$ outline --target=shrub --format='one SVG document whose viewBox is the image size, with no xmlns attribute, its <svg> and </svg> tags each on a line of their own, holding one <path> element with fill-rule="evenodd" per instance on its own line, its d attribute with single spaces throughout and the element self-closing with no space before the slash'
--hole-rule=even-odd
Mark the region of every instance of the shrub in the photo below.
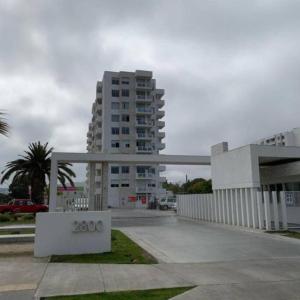
<svg viewBox="0 0 300 300">
<path fill-rule="evenodd" d="M 10 221 L 10 217 L 8 215 L 4 214 L 0 215 L 0 222 L 9 222 Z"/>
<path fill-rule="evenodd" d="M 25 220 L 34 220 L 35 217 L 34 214 L 26 214 L 22 216 L 22 219 Z"/>
</svg>

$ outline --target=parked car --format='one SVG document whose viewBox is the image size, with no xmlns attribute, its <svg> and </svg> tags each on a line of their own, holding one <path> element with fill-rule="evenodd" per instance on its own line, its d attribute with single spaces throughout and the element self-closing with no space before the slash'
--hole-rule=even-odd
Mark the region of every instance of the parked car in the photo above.
<svg viewBox="0 0 300 300">
<path fill-rule="evenodd" d="M 162 198 L 160 201 L 159 208 L 162 210 L 169 210 L 167 209 L 175 210 L 176 212 L 177 208 L 176 197 L 174 196 L 170 197 Z"/>
<path fill-rule="evenodd" d="M 44 212 L 48 211 L 48 206 L 43 204 L 36 204 L 31 201 L 32 200 L 26 199 L 15 199 L 6 204 L 0 205 L 0 213 L 31 213 Z"/>
</svg>

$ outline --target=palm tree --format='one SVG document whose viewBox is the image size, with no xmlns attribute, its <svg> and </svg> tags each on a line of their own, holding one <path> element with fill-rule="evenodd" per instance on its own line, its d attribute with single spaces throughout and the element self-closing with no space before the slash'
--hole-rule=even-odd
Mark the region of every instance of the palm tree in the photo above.
<svg viewBox="0 0 300 300">
<path fill-rule="evenodd" d="M 2 112 L 0 112 L 0 134 L 7 136 L 8 134 L 9 128 L 8 124 L 7 124 L 5 119 L 3 117 L 4 113 Z"/>
<path fill-rule="evenodd" d="M 50 177 L 51 161 L 50 155 L 53 150 L 53 148 L 48 149 L 48 143 L 43 145 L 39 142 L 29 144 L 29 150 L 25 151 L 25 155 L 20 155 L 22 158 L 6 163 L 6 169 L 2 172 L 3 176 L 1 180 L 1 184 L 6 180 L 8 180 L 13 174 L 12 184 L 29 179 L 31 186 L 31 197 L 34 202 L 38 203 L 42 203 L 44 198 L 44 193 L 47 182 L 47 180 L 50 181 Z M 61 184 L 66 188 L 66 179 L 73 187 L 74 185 L 72 178 L 77 176 L 75 174 L 69 167 L 73 165 L 70 163 L 64 163 L 60 162 L 62 163 L 58 163 L 58 179 Z"/>
</svg>

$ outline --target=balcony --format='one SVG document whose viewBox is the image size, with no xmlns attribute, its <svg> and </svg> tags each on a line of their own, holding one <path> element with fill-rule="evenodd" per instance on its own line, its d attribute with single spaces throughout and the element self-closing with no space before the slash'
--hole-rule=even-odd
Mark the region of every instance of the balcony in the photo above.
<svg viewBox="0 0 300 300">
<path fill-rule="evenodd" d="M 136 193 L 148 193 L 155 192 L 155 188 L 151 187 L 143 186 L 139 186 L 141 187 L 136 187 Z"/>
<path fill-rule="evenodd" d="M 136 173 L 136 179 L 151 179 L 155 178 L 155 174 L 146 172 L 142 173 Z"/>
<path fill-rule="evenodd" d="M 157 89 L 155 90 L 156 94 L 163 96 L 164 94 L 164 89 Z"/>
<path fill-rule="evenodd" d="M 165 145 L 166 147 L 165 143 L 159 143 L 157 146 L 158 151 L 159 150 L 161 150 L 165 149 Z"/>
<path fill-rule="evenodd" d="M 136 114 L 151 114 L 153 113 L 153 109 L 150 107 L 136 107 Z"/>
<path fill-rule="evenodd" d="M 158 132 L 158 138 L 161 139 L 165 138 L 165 132 Z"/>
<path fill-rule="evenodd" d="M 144 95 L 136 95 L 136 102 L 142 102 L 144 103 L 149 102 L 147 103 L 152 102 L 152 96 L 148 95 L 150 96 Z"/>
<path fill-rule="evenodd" d="M 165 104 L 165 100 L 160 100 L 162 99 L 156 101 L 158 108 L 162 108 Z"/>
<path fill-rule="evenodd" d="M 153 149 L 152 147 L 148 146 L 137 146 L 136 148 L 136 152 L 139 153 L 152 153 Z"/>
<path fill-rule="evenodd" d="M 101 182 L 101 176 L 95 176 L 95 182 Z"/>
<path fill-rule="evenodd" d="M 166 171 L 166 166 L 164 165 L 160 165 L 159 168 L 159 172 L 163 172 Z"/>
<path fill-rule="evenodd" d="M 136 89 L 150 89 L 152 88 L 151 81 L 138 81 L 137 79 L 136 85 Z"/>
<path fill-rule="evenodd" d="M 166 182 L 167 180 L 167 178 L 165 177 L 159 177 L 159 181 L 162 182 Z"/>
<path fill-rule="evenodd" d="M 101 146 L 102 145 L 102 141 L 100 140 L 96 140 L 95 144 L 97 145 L 95 146 Z"/>
<path fill-rule="evenodd" d="M 158 110 L 156 115 L 157 119 L 163 118 L 165 115 L 165 111 Z"/>
<path fill-rule="evenodd" d="M 150 121 L 136 120 L 136 127 L 152 127 L 153 125 L 154 124 Z"/>
<path fill-rule="evenodd" d="M 157 122 L 158 128 L 160 128 L 161 129 L 165 127 L 165 122 L 163 121 L 159 121 Z"/>
<path fill-rule="evenodd" d="M 137 133 L 136 135 L 136 139 L 146 140 L 150 140 L 154 137 L 153 136 L 146 133 Z"/>
</svg>

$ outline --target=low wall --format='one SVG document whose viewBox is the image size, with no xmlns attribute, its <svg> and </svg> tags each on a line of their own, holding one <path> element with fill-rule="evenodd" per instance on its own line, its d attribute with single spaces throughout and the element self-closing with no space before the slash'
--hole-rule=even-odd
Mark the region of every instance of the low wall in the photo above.
<svg viewBox="0 0 300 300">
<path fill-rule="evenodd" d="M 43 257 L 58 254 L 58 255 L 71 254 L 100 253 L 111 251 L 111 211 L 78 211 L 76 212 L 60 212 L 38 213 L 36 217 L 35 243 L 34 246 L 34 255 L 38 257 Z"/>
</svg>

